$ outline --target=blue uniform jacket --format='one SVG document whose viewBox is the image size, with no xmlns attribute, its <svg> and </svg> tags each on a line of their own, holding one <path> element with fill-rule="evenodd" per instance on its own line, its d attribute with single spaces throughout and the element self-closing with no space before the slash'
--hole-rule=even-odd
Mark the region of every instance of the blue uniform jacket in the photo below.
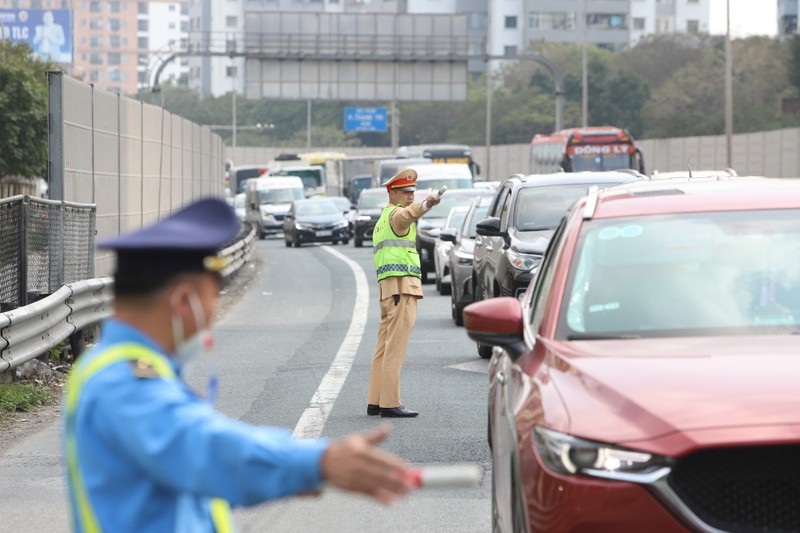
<svg viewBox="0 0 800 533">
<path fill-rule="evenodd" d="M 245 506 L 319 488 L 321 481 L 321 457 L 328 444 L 324 441 L 299 441 L 292 438 L 290 432 L 278 428 L 257 427 L 226 417 L 192 392 L 181 379 L 142 378 L 134 376 L 130 362 L 122 361 L 104 368 L 87 382 L 80 395 L 75 422 L 80 470 L 91 505 L 103 530 L 113 532 L 210 532 L 214 530 L 209 507 L 210 498 L 223 498 L 233 506 Z M 99 343 L 80 358 L 86 362 L 114 344 L 134 341 L 158 353 L 164 353 L 154 342 L 130 326 L 112 319 L 105 322 Z M 74 530 L 79 530 L 74 494 L 70 493 Z M 169 359 L 177 374 L 181 370 Z"/>
</svg>

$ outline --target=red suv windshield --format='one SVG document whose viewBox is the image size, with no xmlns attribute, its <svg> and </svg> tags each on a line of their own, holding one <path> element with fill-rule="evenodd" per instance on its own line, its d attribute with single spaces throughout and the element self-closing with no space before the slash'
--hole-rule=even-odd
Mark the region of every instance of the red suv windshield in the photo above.
<svg viewBox="0 0 800 533">
<path fill-rule="evenodd" d="M 584 224 L 563 297 L 558 337 L 568 339 L 582 338 L 688 336 L 774 333 L 797 329 L 800 322 L 800 210 L 717 212 L 589 220 Z"/>
</svg>

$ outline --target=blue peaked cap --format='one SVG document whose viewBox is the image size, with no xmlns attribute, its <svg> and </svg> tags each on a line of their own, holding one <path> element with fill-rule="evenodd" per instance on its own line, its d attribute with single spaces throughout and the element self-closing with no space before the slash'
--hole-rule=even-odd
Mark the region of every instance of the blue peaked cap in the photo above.
<svg viewBox="0 0 800 533">
<path fill-rule="evenodd" d="M 196 202 L 187 206 L 168 217 L 148 227 L 101 241 L 98 245 L 98 249 L 125 250 L 217 250 L 233 238 L 238 232 L 239 222 L 232 208 L 225 201 L 215 198 L 208 198 Z"/>
<path fill-rule="evenodd" d="M 117 251 L 117 282 L 129 280 L 153 280 L 187 272 L 216 271 L 215 263 L 206 259 L 215 254 L 238 233 L 240 224 L 232 208 L 221 199 L 207 198 L 189 205 L 166 218 L 145 228 L 101 241 L 97 248 Z"/>
</svg>

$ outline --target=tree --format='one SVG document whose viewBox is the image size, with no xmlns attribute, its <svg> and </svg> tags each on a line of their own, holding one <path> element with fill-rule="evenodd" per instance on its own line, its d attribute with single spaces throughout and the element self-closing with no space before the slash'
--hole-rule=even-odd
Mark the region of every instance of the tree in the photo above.
<svg viewBox="0 0 800 533">
<path fill-rule="evenodd" d="M 794 89 L 795 93 L 800 94 L 800 35 L 795 35 L 789 42 L 789 57 L 790 81 Z"/>
<path fill-rule="evenodd" d="M 46 72 L 55 68 L 53 64 L 37 59 L 26 44 L 13 43 L 7 40 L 0 40 L 0 123 L 2 130 L 0 137 L 0 177 L 15 175 L 32 178 L 46 176 L 48 155 L 47 92 Z"/>
</svg>

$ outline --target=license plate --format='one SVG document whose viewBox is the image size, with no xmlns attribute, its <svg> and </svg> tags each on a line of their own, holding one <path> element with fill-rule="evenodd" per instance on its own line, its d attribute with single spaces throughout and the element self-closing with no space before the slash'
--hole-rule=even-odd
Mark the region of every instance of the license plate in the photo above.
<svg viewBox="0 0 800 533">
<path fill-rule="evenodd" d="M 332 230 L 322 230 L 320 231 L 316 231 L 316 236 L 319 237 L 327 237 L 332 236 Z"/>
</svg>

